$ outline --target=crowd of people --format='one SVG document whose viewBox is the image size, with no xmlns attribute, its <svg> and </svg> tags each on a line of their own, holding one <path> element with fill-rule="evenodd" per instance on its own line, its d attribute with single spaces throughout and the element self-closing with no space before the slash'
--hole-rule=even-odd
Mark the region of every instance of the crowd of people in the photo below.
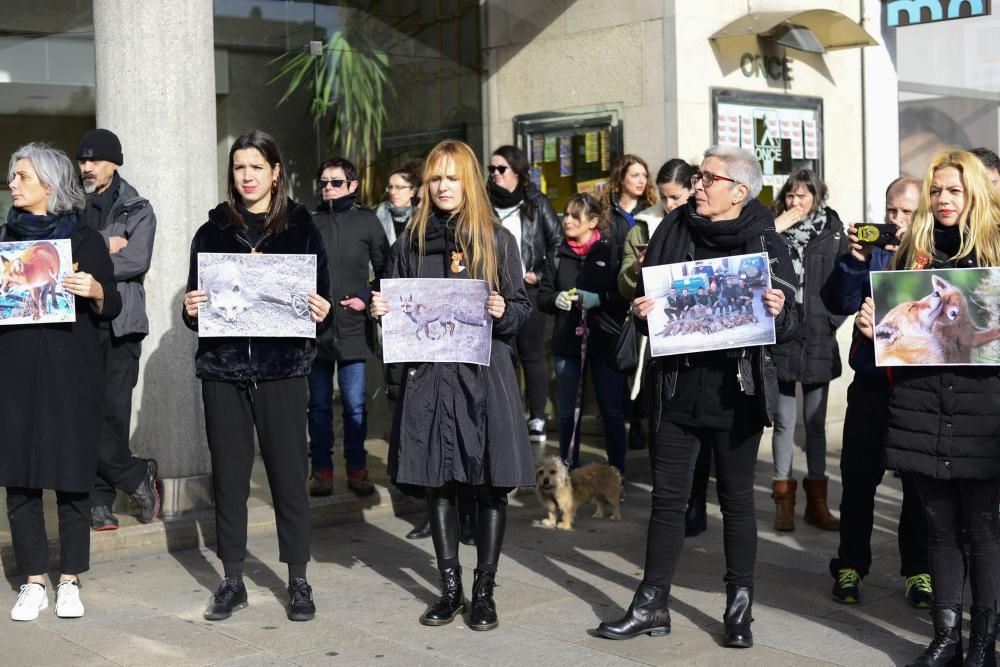
<svg viewBox="0 0 1000 667">
<path fill-rule="evenodd" d="M 305 301 L 317 338 L 199 338 L 195 357 L 212 466 L 218 554 L 224 575 L 203 616 L 220 621 L 246 605 L 247 500 L 257 438 L 275 508 L 280 560 L 288 565 L 288 619 L 305 622 L 316 614 L 306 569 L 311 557 L 308 497 L 333 493 L 334 395 L 342 402 L 344 475 L 352 492 L 369 496 L 366 368 L 382 318 L 396 307 L 378 291 L 381 278 L 479 279 L 490 287 L 482 309 L 493 320 L 490 364 L 418 363 L 385 365 L 385 394 L 392 411 L 388 468 L 393 485 L 426 503 L 427 519 L 406 537 L 431 537 L 441 579 L 441 597 L 419 617 L 424 625 L 445 625 L 468 609 L 470 628 L 489 631 L 499 624 L 494 592 L 511 490 L 534 484 L 534 442 L 546 442 L 551 351 L 560 456 L 570 469 L 580 466 L 581 415 L 591 377 L 607 461 L 625 480 L 627 448 L 648 448 L 653 482 L 643 578 L 624 617 L 600 622 L 595 634 L 611 639 L 670 633 L 669 596 L 685 539 L 707 531 L 707 484 L 713 468 L 723 520 L 726 647 L 751 647 L 757 533 L 755 466 L 764 429 L 772 426 L 774 529 L 794 531 L 797 482 L 792 473 L 800 389 L 805 427 L 805 523 L 841 534 L 838 554 L 830 561 L 834 600 L 857 604 L 870 566 L 875 490 L 888 468 L 902 477 L 899 556 L 907 602 L 931 610 L 935 636 L 915 665 L 993 665 L 1000 592 L 1000 451 L 992 442 L 1000 426 L 1000 378 L 993 367 L 877 367 L 874 358 L 874 312 L 868 277 L 873 270 L 1000 266 L 1000 194 L 993 184 L 1000 162 L 993 151 L 949 149 L 935 155 L 923 178 L 896 177 L 886 190 L 885 221 L 897 231 L 893 243 L 876 248 L 842 222 L 818 173 L 804 168 L 790 175 L 769 208 L 760 202 L 763 174 L 753 154 L 732 146 L 710 146 L 698 165 L 671 158 L 651 177 L 645 160 L 622 155 L 602 192 L 573 194 L 558 214 L 532 179 L 531 165 L 521 148 L 501 145 L 484 166 L 469 146 L 453 139 L 389 173 L 386 200 L 373 209 L 358 200 L 359 170 L 343 156 L 323 160 L 316 172 L 317 203 L 312 210 L 291 198 L 285 163 L 275 139 L 256 129 L 237 138 L 229 151 L 225 200 L 213 209 L 192 240 L 181 320 L 194 332 L 209 295 L 198 288 L 198 253 L 306 254 L 316 256 L 316 288 Z M 0 396 L 0 471 L 17 563 L 24 580 L 10 618 L 31 621 L 46 607 L 49 559 L 42 510 L 42 490 L 56 491 L 60 552 L 54 612 L 65 619 L 84 615 L 78 578 L 89 566 L 90 530 L 114 530 L 117 489 L 133 498 L 145 523 L 160 514 L 156 461 L 131 455 L 128 424 L 143 339 L 149 330 L 143 281 L 150 266 L 157 219 L 150 204 L 117 173 L 125 158 L 115 134 L 98 128 L 80 139 L 76 171 L 66 153 L 35 142 L 11 155 L 8 178 L 13 202 L 0 241 L 69 240 L 74 264 L 59 288 L 75 300 L 77 321 L 0 327 L 0 348 L 12 374 L 32 379 L 23 393 Z M 776 344 L 642 359 L 636 370 L 623 370 L 615 356 L 624 328 L 634 326 L 644 347 L 648 316 L 659 306 L 668 322 L 735 314 L 774 318 Z M 703 286 L 666 290 L 665 305 L 647 293 L 642 268 L 766 253 L 770 280 L 756 294 L 740 272 L 709 277 Z M 826 416 L 830 382 L 842 373 L 836 331 L 855 314 L 840 470 L 843 486 L 839 520 L 828 507 Z M 471 597 L 464 592 L 458 542 L 477 546 Z M 972 593 L 970 640 L 962 644 L 962 591 L 967 577 Z"/>
</svg>

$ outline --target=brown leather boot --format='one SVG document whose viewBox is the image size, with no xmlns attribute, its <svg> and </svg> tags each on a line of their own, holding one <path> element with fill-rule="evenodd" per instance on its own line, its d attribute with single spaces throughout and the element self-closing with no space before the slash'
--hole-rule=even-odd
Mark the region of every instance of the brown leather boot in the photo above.
<svg viewBox="0 0 1000 667">
<path fill-rule="evenodd" d="M 795 498 L 797 490 L 797 483 L 794 479 L 772 480 L 772 497 L 775 502 L 775 515 L 774 528 L 778 531 L 791 531 L 795 530 L 794 521 Z"/>
<path fill-rule="evenodd" d="M 802 480 L 807 502 L 804 517 L 806 522 L 825 530 L 839 530 L 840 522 L 830 511 L 827 502 L 828 479 L 810 479 L 806 478 Z"/>
</svg>

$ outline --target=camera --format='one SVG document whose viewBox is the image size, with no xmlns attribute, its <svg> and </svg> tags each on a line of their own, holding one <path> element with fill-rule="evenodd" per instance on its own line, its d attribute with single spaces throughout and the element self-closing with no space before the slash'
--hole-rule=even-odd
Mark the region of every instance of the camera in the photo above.
<svg viewBox="0 0 1000 667">
<path fill-rule="evenodd" d="M 868 245 L 882 247 L 896 243 L 898 240 L 896 235 L 898 228 L 892 224 L 870 224 L 866 223 L 855 226 L 855 234 L 858 239 L 858 243 L 862 245 Z"/>
</svg>

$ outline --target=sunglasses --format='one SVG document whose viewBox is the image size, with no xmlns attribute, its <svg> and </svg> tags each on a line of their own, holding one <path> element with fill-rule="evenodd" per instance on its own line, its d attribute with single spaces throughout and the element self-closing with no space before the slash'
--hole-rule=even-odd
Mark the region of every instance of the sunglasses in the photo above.
<svg viewBox="0 0 1000 667">
<path fill-rule="evenodd" d="M 499 173 L 500 175 L 504 175 L 508 168 L 508 166 L 504 165 L 490 165 L 487 167 L 489 174 Z"/>
<path fill-rule="evenodd" d="M 706 171 L 701 171 L 703 172 L 693 174 L 691 178 L 691 183 L 692 187 L 696 186 L 700 180 L 703 184 L 704 188 L 708 188 L 716 181 L 726 181 L 736 184 L 739 182 L 733 179 Z"/>
<path fill-rule="evenodd" d="M 329 185 L 336 189 L 344 186 L 349 181 L 342 179 L 318 179 L 317 182 L 320 190 L 324 189 L 328 185 Z"/>
</svg>

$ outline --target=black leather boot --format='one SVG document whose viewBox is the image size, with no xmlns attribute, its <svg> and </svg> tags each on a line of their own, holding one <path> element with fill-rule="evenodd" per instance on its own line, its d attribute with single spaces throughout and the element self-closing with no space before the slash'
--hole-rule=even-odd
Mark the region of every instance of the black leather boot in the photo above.
<svg viewBox="0 0 1000 667">
<path fill-rule="evenodd" d="M 464 610 L 465 604 L 461 578 L 461 567 L 456 567 L 440 569 L 442 593 L 440 598 L 435 604 L 428 608 L 420 618 L 420 623 L 429 626 L 436 626 L 445 625 L 449 623 Z"/>
<path fill-rule="evenodd" d="M 498 621 L 494 596 L 495 577 L 494 573 L 475 570 L 469 627 L 474 630 L 481 631 L 492 630 L 498 626 Z"/>
<path fill-rule="evenodd" d="M 690 499 L 685 515 L 685 537 L 693 537 L 699 535 L 707 529 L 707 508 L 703 501 L 699 501 L 695 499 Z"/>
<path fill-rule="evenodd" d="M 725 637 L 725 646 L 733 648 L 750 648 L 753 644 L 753 638 L 751 630 L 753 591 L 753 587 L 734 584 L 726 584 L 727 603 L 724 615 Z"/>
<path fill-rule="evenodd" d="M 934 638 L 921 656 L 906 667 L 958 667 L 962 665 L 961 619 L 961 607 L 935 606 L 931 608 L 931 613 L 935 634 Z"/>
<path fill-rule="evenodd" d="M 995 648 L 998 626 L 998 617 L 996 612 L 989 608 L 973 606 L 971 610 L 971 629 L 968 650 L 962 667 L 996 667 Z"/>
<path fill-rule="evenodd" d="M 431 536 L 431 529 L 429 516 L 425 516 L 425 517 L 421 524 L 415 527 L 406 534 L 406 539 L 414 540 L 417 539 L 424 539 Z"/>
<path fill-rule="evenodd" d="M 624 617 L 614 622 L 602 622 L 594 632 L 599 636 L 615 640 L 632 638 L 644 634 L 656 637 L 665 636 L 671 632 L 671 622 L 668 608 L 669 586 L 657 586 L 643 582 L 639 585 L 632 602 Z"/>
</svg>

